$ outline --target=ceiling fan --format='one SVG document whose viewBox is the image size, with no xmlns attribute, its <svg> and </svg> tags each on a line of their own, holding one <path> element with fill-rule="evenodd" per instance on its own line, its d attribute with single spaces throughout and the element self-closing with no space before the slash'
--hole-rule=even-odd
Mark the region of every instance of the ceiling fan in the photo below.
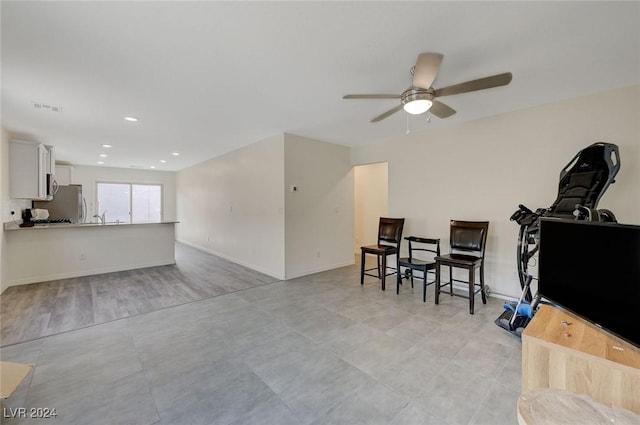
<svg viewBox="0 0 640 425">
<path fill-rule="evenodd" d="M 439 53 L 423 53 L 418 56 L 416 65 L 411 70 L 413 77 L 413 85 L 401 94 L 352 94 L 343 96 L 343 99 L 400 99 L 401 104 L 373 118 L 370 122 L 379 122 L 402 109 L 411 114 L 420 114 L 428 111 L 440 118 L 446 118 L 456 113 L 454 109 L 435 99 L 440 97 L 464 93 L 502 86 L 509 84 L 513 75 L 509 72 L 469 81 L 439 89 L 435 89 L 431 86 L 437 75 L 444 55 Z"/>
</svg>

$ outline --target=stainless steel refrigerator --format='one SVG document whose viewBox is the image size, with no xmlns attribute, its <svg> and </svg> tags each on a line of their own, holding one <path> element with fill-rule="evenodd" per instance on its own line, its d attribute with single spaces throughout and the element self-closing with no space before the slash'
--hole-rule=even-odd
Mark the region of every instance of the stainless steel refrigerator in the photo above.
<svg viewBox="0 0 640 425">
<path fill-rule="evenodd" d="M 48 210 L 50 220 L 61 219 L 69 219 L 73 223 L 81 223 L 85 221 L 86 217 L 86 203 L 82 194 L 82 185 L 70 185 L 66 186 L 58 186 L 57 191 L 54 191 L 53 200 L 49 201 L 33 201 L 33 208 L 39 208 Z"/>
</svg>

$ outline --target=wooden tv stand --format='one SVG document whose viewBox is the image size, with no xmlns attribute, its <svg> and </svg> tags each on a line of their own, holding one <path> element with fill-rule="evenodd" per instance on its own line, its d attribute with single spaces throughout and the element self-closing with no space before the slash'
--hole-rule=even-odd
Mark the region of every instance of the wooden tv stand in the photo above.
<svg viewBox="0 0 640 425">
<path fill-rule="evenodd" d="M 559 389 L 581 394 L 587 394 L 595 399 L 640 414 L 640 349 L 618 338 L 590 323 L 570 313 L 548 305 L 543 305 L 522 334 L 522 391 L 543 388 Z"/>
</svg>

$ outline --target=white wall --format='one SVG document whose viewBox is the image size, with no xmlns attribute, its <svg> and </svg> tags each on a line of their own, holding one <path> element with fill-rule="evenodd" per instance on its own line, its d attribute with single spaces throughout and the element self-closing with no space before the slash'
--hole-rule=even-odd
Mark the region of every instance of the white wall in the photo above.
<svg viewBox="0 0 640 425">
<path fill-rule="evenodd" d="M 10 199 L 9 176 L 9 146 L 10 134 L 3 128 L 1 128 L 0 159 L 0 215 L 2 223 L 14 220 L 21 222 L 21 214 L 22 210 L 31 206 L 31 201 L 14 199 Z M 3 226 L 0 230 L 0 293 L 9 286 L 7 262 L 7 240 Z M 11 211 L 16 212 L 12 218 Z"/>
<path fill-rule="evenodd" d="M 486 280 L 494 292 L 514 296 L 520 294 L 515 262 L 518 226 L 508 219 L 521 202 L 531 208 L 548 207 L 556 199 L 559 174 L 562 168 L 581 149 L 595 142 L 604 141 L 615 143 L 620 147 L 621 169 L 617 179 L 600 201 L 599 207 L 613 210 L 619 222 L 640 224 L 640 85 L 500 115 L 443 129 L 411 134 L 381 143 L 352 149 L 352 161 L 354 165 L 384 161 L 389 161 L 389 215 L 407 218 L 404 235 L 413 234 L 442 238 L 443 247 L 448 246 L 449 219 L 490 220 L 488 244 Z"/>
<path fill-rule="evenodd" d="M 355 221 L 354 252 L 359 254 L 361 246 L 376 244 L 380 217 L 388 217 L 388 165 L 385 161 L 380 163 L 362 165 L 354 167 L 354 172 L 355 190 L 354 194 L 355 210 Z"/>
<path fill-rule="evenodd" d="M 72 184 L 79 184 L 83 186 L 83 194 L 87 202 L 88 216 L 88 221 L 93 221 L 92 216 L 97 213 L 96 208 L 96 186 L 97 182 L 118 182 L 131 183 L 160 184 L 163 188 L 163 220 L 168 221 L 172 221 L 176 220 L 176 172 L 135 169 L 118 168 L 97 166 L 73 165 L 73 169 Z M 107 221 L 110 219 L 107 211 Z"/>
<path fill-rule="evenodd" d="M 286 187 L 285 204 L 285 249 L 286 279 L 353 264 L 354 260 L 352 248 L 354 222 L 353 196 L 354 190 L 349 148 L 285 133 L 285 183 Z M 296 191 L 291 190 L 292 185 L 297 187 Z"/>
<path fill-rule="evenodd" d="M 9 208 L 9 202 L 8 195 L 9 191 L 8 182 L 8 133 L 2 128 L 0 128 L 0 138 L 1 136 L 0 148 L 0 217 L 2 217 L 2 222 L 8 221 L 5 218 L 6 214 L 5 210 Z M 0 226 L 0 294 L 4 291 L 8 285 L 8 281 L 6 277 L 6 255 L 3 254 L 6 252 L 6 235 L 4 230 L 4 226 Z"/>
<path fill-rule="evenodd" d="M 285 276 L 284 237 L 284 139 L 282 134 L 258 142 L 246 147 L 180 171 L 177 176 L 177 218 L 180 222 L 177 226 L 177 240 L 280 279 Z"/>
<path fill-rule="evenodd" d="M 183 242 L 280 279 L 296 277 L 353 263 L 353 175 L 351 169 L 349 148 L 288 134 L 283 134 L 266 139 L 235 151 L 180 171 L 177 178 L 178 218 L 177 239 Z M 294 192 L 289 189 L 294 185 L 299 189 Z"/>
</svg>

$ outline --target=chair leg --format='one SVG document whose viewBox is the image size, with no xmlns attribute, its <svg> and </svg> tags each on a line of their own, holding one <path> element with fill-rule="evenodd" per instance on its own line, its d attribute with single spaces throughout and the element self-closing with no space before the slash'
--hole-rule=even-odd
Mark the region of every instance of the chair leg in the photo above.
<svg viewBox="0 0 640 425">
<path fill-rule="evenodd" d="M 449 290 L 450 296 L 453 296 L 453 281 L 452 268 L 453 267 L 449 266 L 449 280 L 450 292 Z"/>
<path fill-rule="evenodd" d="M 427 272 L 426 267 L 423 271 L 423 302 L 426 302 L 426 298 L 427 282 Z"/>
<path fill-rule="evenodd" d="M 361 277 L 360 275 L 361 285 L 365 284 L 364 283 L 364 279 L 365 263 L 365 254 L 364 250 L 362 250 L 361 255 Z"/>
<path fill-rule="evenodd" d="M 481 293 L 483 305 L 487 303 L 485 290 L 484 279 L 484 264 L 482 261 L 480 268 L 480 273 Z"/>
<path fill-rule="evenodd" d="M 380 255 L 378 255 L 376 256 L 377 260 L 377 269 L 379 279 L 381 277 L 380 266 Z"/>
<path fill-rule="evenodd" d="M 475 277 L 475 266 L 474 268 L 473 266 L 469 268 L 469 310 L 470 314 L 474 315 L 474 303 L 475 281 L 474 283 Z"/>
<path fill-rule="evenodd" d="M 399 261 L 399 254 L 400 253 L 396 254 L 396 273 L 397 277 L 401 280 L 401 273 Z"/>
<path fill-rule="evenodd" d="M 387 260 L 386 255 L 382 255 L 382 272 L 381 276 L 382 284 L 382 290 L 385 291 L 386 275 L 386 264 Z"/>
<path fill-rule="evenodd" d="M 435 281 L 435 285 L 434 283 L 435 289 L 435 293 L 434 298 L 436 306 L 438 303 L 439 305 L 440 286 L 441 272 L 440 268 L 440 264 L 436 262 L 435 269 L 435 276 L 436 274 Z"/>
<path fill-rule="evenodd" d="M 398 267 L 397 280 L 397 285 L 396 294 L 399 295 L 399 291 L 401 283 L 402 278 L 401 275 L 399 268 Z"/>
</svg>

